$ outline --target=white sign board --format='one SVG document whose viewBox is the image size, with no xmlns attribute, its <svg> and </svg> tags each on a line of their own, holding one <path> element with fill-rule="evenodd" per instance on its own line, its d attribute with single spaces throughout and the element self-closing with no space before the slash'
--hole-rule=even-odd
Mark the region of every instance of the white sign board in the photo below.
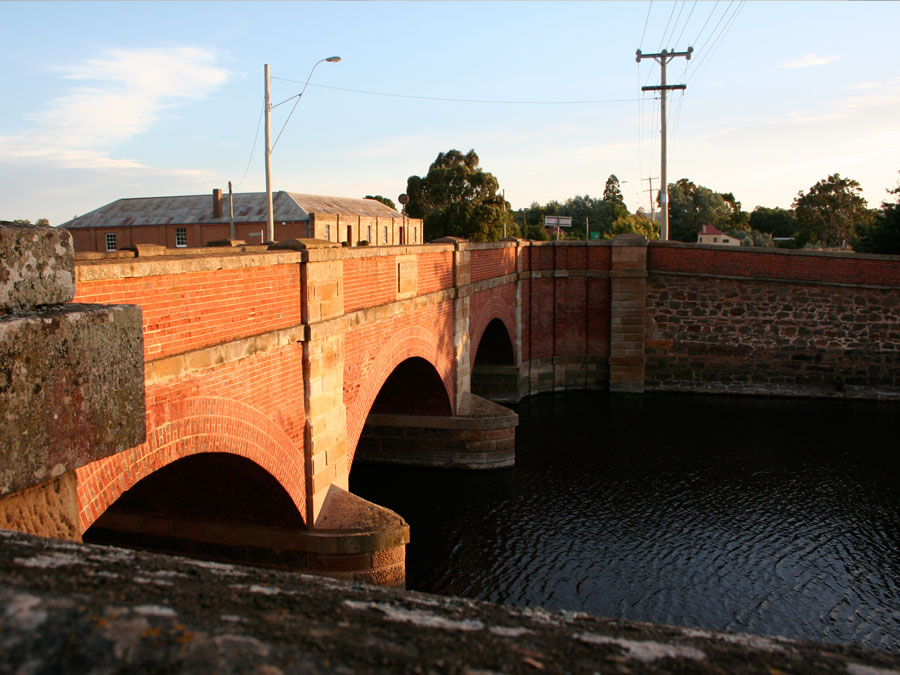
<svg viewBox="0 0 900 675">
<path fill-rule="evenodd" d="M 571 227 L 572 223 L 572 216 L 544 216 L 544 227 Z"/>
</svg>

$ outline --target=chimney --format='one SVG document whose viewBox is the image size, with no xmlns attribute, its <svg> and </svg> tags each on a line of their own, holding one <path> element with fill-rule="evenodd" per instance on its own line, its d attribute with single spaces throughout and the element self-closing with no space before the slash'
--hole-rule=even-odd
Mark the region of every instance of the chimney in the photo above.
<svg viewBox="0 0 900 675">
<path fill-rule="evenodd" d="M 213 202 L 213 217 L 217 219 L 222 218 L 222 190 L 217 188 L 212 190 Z"/>
</svg>

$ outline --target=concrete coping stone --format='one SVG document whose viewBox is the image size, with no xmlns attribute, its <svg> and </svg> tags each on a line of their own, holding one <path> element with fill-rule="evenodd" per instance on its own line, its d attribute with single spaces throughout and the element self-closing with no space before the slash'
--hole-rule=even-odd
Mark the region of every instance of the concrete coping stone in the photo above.
<svg viewBox="0 0 900 675">
<path fill-rule="evenodd" d="M 159 244 L 146 243 L 142 243 L 127 247 L 123 247 L 123 250 L 134 251 L 136 257 L 152 257 L 166 255 L 167 247 Z"/>
<path fill-rule="evenodd" d="M 0 602 L 6 611 L 0 615 L 0 629 L 4 637 L 4 667 L 13 672 L 25 671 L 298 672 L 317 674 L 340 672 L 407 672 L 424 665 L 434 672 L 576 672 L 705 673 L 744 672 L 888 673 L 900 671 L 900 655 L 849 645 L 825 644 L 784 638 L 652 624 L 535 607 L 521 608 L 322 578 L 280 570 L 250 567 L 43 538 L 0 530 Z"/>
<path fill-rule="evenodd" d="M 302 262 L 301 251 L 277 251 L 267 252 L 264 247 L 257 247 L 258 251 L 235 251 L 224 249 L 192 249 L 196 254 L 144 258 L 80 261 L 75 266 L 75 277 L 76 283 L 99 280 L 134 278 L 219 270 L 269 266 L 284 264 L 296 264 Z"/>
<path fill-rule="evenodd" d="M 317 249 L 342 248 L 341 244 L 334 242 L 313 238 L 306 238 L 296 239 L 297 238 L 273 243 L 267 245 L 268 250 L 306 250 Z"/>
<path fill-rule="evenodd" d="M 465 238 L 453 236 L 447 236 L 439 238 L 430 241 L 429 243 L 434 244 L 451 244 L 458 245 L 466 243 L 469 243 L 469 240 Z"/>
<path fill-rule="evenodd" d="M 74 253 L 71 236 L 67 230 L 45 226 L 0 222 L 0 314 L 8 311 L 25 310 L 40 306 L 70 302 L 75 295 L 74 273 Z"/>
<path fill-rule="evenodd" d="M 650 246 L 657 247 L 682 248 L 715 251 L 721 253 L 749 253 L 765 255 L 799 256 L 804 257 L 821 257 L 854 260 L 871 260 L 900 262 L 900 255 L 863 254 L 850 251 L 825 251 L 805 249 L 788 249 L 769 247 L 747 246 L 727 246 L 711 244 L 702 244 L 695 242 L 665 241 L 650 241 Z"/>
<path fill-rule="evenodd" d="M 124 258 L 133 259 L 136 255 L 135 251 L 122 249 L 110 252 L 86 251 L 75 252 L 75 261 L 78 262 L 82 261 L 109 260 Z"/>
<path fill-rule="evenodd" d="M 244 240 L 232 239 L 226 238 L 224 239 L 214 240 L 206 243 L 206 247 L 229 247 L 244 246 L 248 243 Z"/>
<path fill-rule="evenodd" d="M 471 251 L 506 249 L 513 249 L 519 247 L 519 241 L 515 239 L 505 239 L 495 242 L 466 242 L 465 248 Z"/>
<path fill-rule="evenodd" d="M 648 246 L 648 240 L 643 235 L 637 234 L 623 234 L 615 237 L 611 240 L 611 245 L 617 247 L 621 246 L 638 247 L 644 247 Z"/>
<path fill-rule="evenodd" d="M 181 248 L 170 248 L 156 244 L 139 244 L 110 252 L 100 252 L 92 251 L 75 253 L 75 262 L 114 262 L 121 259 L 133 259 L 138 257 L 184 258 L 196 257 L 263 253 L 268 250 L 267 245 L 253 244 L 249 245 L 239 240 L 218 240 L 214 242 L 209 242 L 203 247 Z M 221 242 L 231 242 L 231 245 L 220 243 Z M 228 248 L 233 248 L 233 251 L 224 251 Z"/>
<path fill-rule="evenodd" d="M 455 249 L 445 244 L 434 244 L 433 242 L 426 244 L 415 244 L 399 246 L 397 245 L 386 245 L 343 248 L 343 257 L 346 259 L 351 259 L 375 257 L 385 257 L 389 256 L 394 257 L 406 255 L 426 254 L 438 252 L 451 252 Z"/>
<path fill-rule="evenodd" d="M 537 247 L 586 247 L 604 247 L 613 245 L 613 240 L 600 239 L 602 240 L 531 240 L 529 245 Z M 619 235 L 622 236 L 630 236 L 628 235 Z"/>
</svg>

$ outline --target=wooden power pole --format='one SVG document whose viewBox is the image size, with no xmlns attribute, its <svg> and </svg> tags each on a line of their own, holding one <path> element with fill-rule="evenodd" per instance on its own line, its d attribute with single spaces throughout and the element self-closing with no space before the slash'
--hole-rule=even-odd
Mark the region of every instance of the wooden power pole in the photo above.
<svg viewBox="0 0 900 675">
<path fill-rule="evenodd" d="M 657 86 L 643 86 L 641 91 L 661 91 L 661 186 L 659 191 L 661 212 L 660 239 L 664 241 L 668 239 L 669 212 L 668 207 L 667 152 L 667 90 L 686 90 L 686 84 L 668 85 L 666 75 L 666 66 L 673 58 L 683 56 L 689 61 L 694 47 L 688 47 L 687 51 L 683 52 L 668 51 L 664 49 L 660 53 L 652 54 L 643 54 L 639 48 L 636 52 L 636 59 L 637 63 L 646 58 L 653 58 L 661 65 L 661 84 Z"/>
</svg>

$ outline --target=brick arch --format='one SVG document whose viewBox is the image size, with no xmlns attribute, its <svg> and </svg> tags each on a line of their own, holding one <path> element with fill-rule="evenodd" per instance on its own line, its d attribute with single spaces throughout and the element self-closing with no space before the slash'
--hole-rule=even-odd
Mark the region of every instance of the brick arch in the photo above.
<svg viewBox="0 0 900 675">
<path fill-rule="evenodd" d="M 503 296 L 509 294 L 503 292 L 505 287 L 490 290 L 490 295 L 484 303 L 477 295 L 472 301 L 473 305 L 470 321 L 469 333 L 470 337 L 470 367 L 474 366 L 477 351 L 484 333 L 489 323 L 495 319 L 499 319 L 506 328 L 513 350 L 514 360 L 518 361 L 516 350 L 515 316 L 515 289 L 511 286 L 513 293 L 512 300 Z"/>
<path fill-rule="evenodd" d="M 379 392 L 387 379 L 399 364 L 410 358 L 418 357 L 423 359 L 435 368 L 443 384 L 451 404 L 453 400 L 452 363 L 441 351 L 438 336 L 421 326 L 411 326 L 393 334 L 382 346 L 373 361 L 373 365 L 353 402 L 347 409 L 347 426 L 348 470 L 349 471 L 366 418 Z"/>
<path fill-rule="evenodd" d="M 126 491 L 152 473 L 181 458 L 202 453 L 221 452 L 239 455 L 252 461 L 270 473 L 288 493 L 305 521 L 305 486 L 303 454 L 280 427 L 252 406 L 231 399 L 212 397 L 195 397 L 168 404 L 164 422 L 147 431 L 147 439 L 143 444 L 76 469 L 78 503 L 81 532 L 86 531 L 100 515 Z"/>
</svg>

